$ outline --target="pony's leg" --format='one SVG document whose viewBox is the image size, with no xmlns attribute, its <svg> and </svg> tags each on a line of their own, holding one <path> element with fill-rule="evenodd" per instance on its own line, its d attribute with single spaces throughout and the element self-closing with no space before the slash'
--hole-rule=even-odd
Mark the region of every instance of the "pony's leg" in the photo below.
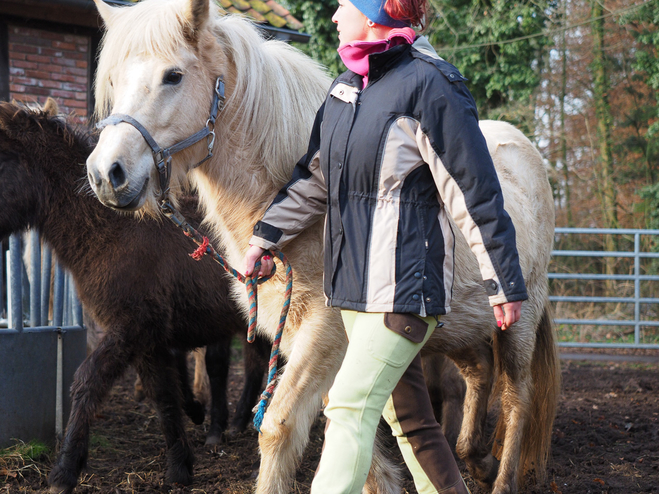
<svg viewBox="0 0 659 494">
<path fill-rule="evenodd" d="M 203 424 L 205 416 L 205 408 L 200 402 L 196 400 L 190 385 L 189 375 L 187 361 L 187 352 L 179 350 L 173 350 L 172 353 L 174 357 L 179 374 L 183 399 L 183 409 L 187 416 L 197 425 Z"/>
<path fill-rule="evenodd" d="M 143 401 L 146 397 L 143 384 L 139 375 L 137 375 L 134 384 L 134 399 L 139 402 Z"/>
<path fill-rule="evenodd" d="M 178 483 L 184 485 L 192 484 L 193 472 L 193 453 L 183 426 L 182 413 L 182 394 L 180 386 L 172 386 L 172 383 L 177 383 L 180 379 L 175 360 L 169 350 L 160 348 L 143 356 L 136 366 L 144 384 L 147 394 L 154 402 L 160 421 L 162 431 L 165 437 L 167 449 L 167 468 L 165 480 L 168 484 Z"/>
<path fill-rule="evenodd" d="M 206 407 L 208 406 L 211 401 L 210 390 L 210 385 L 205 363 L 206 347 L 198 348 L 193 351 L 193 355 L 195 363 L 195 368 L 193 386 L 193 391 L 195 398 Z"/>
<path fill-rule="evenodd" d="M 488 443 L 485 432 L 488 404 L 493 382 L 494 360 L 491 346 L 483 342 L 479 346 L 466 349 L 450 354 L 450 358 L 456 363 L 466 383 L 466 392 L 464 402 L 464 416 L 456 447 L 456 453 L 466 463 L 471 474 L 475 479 L 490 486 L 497 475 L 498 464 L 488 448 Z"/>
<path fill-rule="evenodd" d="M 126 345 L 109 331 L 94 351 L 90 354 L 76 371 L 71 389 L 72 407 L 65 435 L 60 450 L 58 458 L 48 478 L 51 488 L 51 492 L 64 493 L 72 492 L 77 483 L 78 476 L 85 465 L 88 457 L 89 429 L 96 412 L 106 397 L 114 382 L 122 375 L 129 363 L 131 355 L 126 349 Z"/>
<path fill-rule="evenodd" d="M 458 436 L 462 425 L 464 400 L 466 392 L 466 385 L 456 365 L 448 358 L 440 354 L 422 355 L 423 371 L 436 420 L 441 424 L 443 432 L 452 450 L 455 451 Z"/>
<path fill-rule="evenodd" d="M 245 371 L 243 390 L 230 426 L 229 435 L 234 435 L 245 430 L 252 417 L 252 409 L 256 403 L 258 397 L 263 389 L 263 380 L 267 370 L 270 351 L 270 342 L 264 338 L 257 335 L 253 343 L 243 342 L 244 373 Z M 280 357 L 280 367 L 281 365 L 281 355 Z"/>
<path fill-rule="evenodd" d="M 308 442 L 310 428 L 318 416 L 322 397 L 327 394 L 342 361 L 347 344 L 347 340 L 339 312 L 318 306 L 309 310 L 309 316 L 303 321 L 295 333 L 294 346 L 288 354 L 288 362 L 264 417 L 259 438 L 261 461 L 256 491 L 259 494 L 285 494 L 289 492 L 296 468 Z"/>
<path fill-rule="evenodd" d="M 227 383 L 230 360 L 230 355 L 231 337 L 226 337 L 217 342 L 207 346 L 206 351 L 205 362 L 210 384 L 211 400 L 210 405 L 210 426 L 205 445 L 214 445 L 222 442 L 223 433 L 227 426 L 229 412 L 227 401 Z"/>
</svg>

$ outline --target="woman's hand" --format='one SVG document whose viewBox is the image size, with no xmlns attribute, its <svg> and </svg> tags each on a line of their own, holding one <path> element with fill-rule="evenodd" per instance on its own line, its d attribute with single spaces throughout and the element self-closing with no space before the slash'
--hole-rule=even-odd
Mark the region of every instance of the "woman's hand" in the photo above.
<svg viewBox="0 0 659 494">
<path fill-rule="evenodd" d="M 494 313 L 498 326 L 503 330 L 507 329 L 520 319 L 522 301 L 518 301 L 516 302 L 511 302 L 498 305 L 493 307 Z"/>
<path fill-rule="evenodd" d="M 245 256 L 245 275 L 248 276 L 252 274 L 255 265 L 258 259 L 261 258 L 261 266 L 258 275 L 260 277 L 269 276 L 271 273 L 274 266 L 274 261 L 270 255 L 262 256 L 265 250 L 260 247 L 252 245 L 248 250 Z"/>
</svg>

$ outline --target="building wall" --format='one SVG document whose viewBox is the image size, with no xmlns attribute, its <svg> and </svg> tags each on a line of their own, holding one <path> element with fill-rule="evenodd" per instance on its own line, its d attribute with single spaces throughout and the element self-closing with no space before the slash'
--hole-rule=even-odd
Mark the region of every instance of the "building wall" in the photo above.
<svg viewBox="0 0 659 494">
<path fill-rule="evenodd" d="M 88 119 L 88 103 L 90 82 L 89 69 L 90 37 L 8 24 L 9 93 L 10 99 L 15 99 L 22 102 L 43 104 L 49 96 L 56 100 L 62 113 L 72 113 L 77 121 L 84 122 Z"/>
</svg>

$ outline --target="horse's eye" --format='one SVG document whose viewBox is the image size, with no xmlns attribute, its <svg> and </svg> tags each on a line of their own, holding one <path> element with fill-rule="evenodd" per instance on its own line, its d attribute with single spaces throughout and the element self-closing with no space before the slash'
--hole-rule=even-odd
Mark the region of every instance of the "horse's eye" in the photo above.
<svg viewBox="0 0 659 494">
<path fill-rule="evenodd" d="M 176 85 L 180 83 L 182 79 L 183 75 L 179 70 L 175 69 L 176 70 L 171 70 L 166 72 L 163 78 L 163 83 L 170 85 Z"/>
</svg>

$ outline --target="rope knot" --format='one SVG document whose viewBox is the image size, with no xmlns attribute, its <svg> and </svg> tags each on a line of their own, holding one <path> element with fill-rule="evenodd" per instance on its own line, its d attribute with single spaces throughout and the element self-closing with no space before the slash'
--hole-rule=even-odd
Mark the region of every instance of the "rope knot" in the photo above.
<svg viewBox="0 0 659 494">
<path fill-rule="evenodd" d="M 197 261 L 201 260 L 206 253 L 207 249 L 209 245 L 209 241 L 208 237 L 204 236 L 203 241 L 199 246 L 193 253 L 189 254 L 195 261 Z"/>
</svg>

